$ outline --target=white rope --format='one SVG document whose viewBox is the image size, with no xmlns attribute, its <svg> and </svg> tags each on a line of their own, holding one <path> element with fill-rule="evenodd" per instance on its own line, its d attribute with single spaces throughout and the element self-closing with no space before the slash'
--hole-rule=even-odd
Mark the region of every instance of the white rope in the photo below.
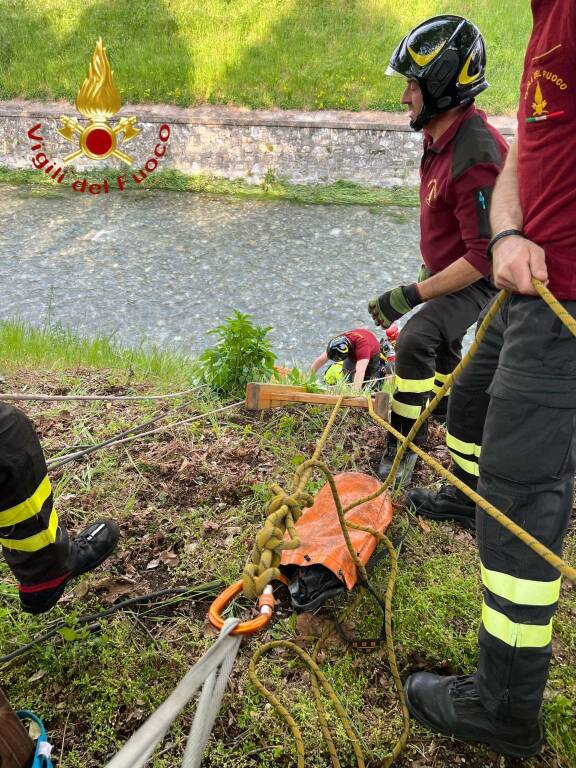
<svg viewBox="0 0 576 768">
<path fill-rule="evenodd" d="M 188 739 L 182 765 L 182 768 L 199 768 L 202 760 L 203 755 L 221 705 L 227 683 L 231 673 L 241 638 L 238 636 L 236 650 L 225 658 L 220 668 L 217 676 L 215 671 L 209 676 L 204 684 Z"/>
<path fill-rule="evenodd" d="M 5 400 L 54 401 L 131 401 L 154 400 L 162 400 L 182 397 L 197 391 L 208 385 L 202 385 L 183 391 L 165 394 L 149 395 L 119 396 L 113 395 L 50 395 L 30 393 L 5 393 L 0 394 L 0 400 Z"/>
<path fill-rule="evenodd" d="M 226 620 L 218 638 L 212 646 L 186 674 L 173 692 L 136 732 L 106 766 L 106 768 L 143 768 L 157 745 L 163 738 L 174 721 L 191 699 L 202 684 L 210 678 L 216 681 L 216 688 L 222 695 L 240 645 L 241 637 L 230 635 L 231 630 L 240 622 L 235 617 Z M 208 692 L 200 698 L 203 698 L 202 710 L 197 709 L 197 716 L 213 717 L 210 730 L 202 724 L 196 727 L 193 722 L 192 733 L 199 731 L 202 738 L 190 747 L 193 759 L 198 760 L 189 765 L 199 765 L 197 752 L 207 740 L 219 707 L 214 707 L 215 702 L 208 701 Z M 221 665 L 222 669 L 217 678 L 215 674 Z"/>
<path fill-rule="evenodd" d="M 119 445 L 161 432 L 169 431 L 170 429 L 191 423 L 218 413 L 232 409 L 244 404 L 245 400 L 241 400 L 229 405 L 216 409 L 159 427 L 124 438 L 116 440 L 112 439 L 103 443 L 51 460 L 47 461 L 47 466 L 49 470 L 54 470 L 76 459 L 95 452 L 105 447 L 111 447 Z"/>
</svg>

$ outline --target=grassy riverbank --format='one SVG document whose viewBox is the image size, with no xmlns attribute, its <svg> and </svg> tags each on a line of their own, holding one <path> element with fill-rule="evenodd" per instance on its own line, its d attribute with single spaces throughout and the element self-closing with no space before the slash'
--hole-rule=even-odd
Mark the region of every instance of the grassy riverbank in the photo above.
<svg viewBox="0 0 576 768">
<path fill-rule="evenodd" d="M 229 180 L 205 174 L 190 176 L 175 170 L 158 171 L 143 184 L 138 185 L 133 182 L 126 188 L 145 192 L 151 190 L 160 190 L 232 196 L 252 200 L 283 200 L 304 204 L 361 205 L 377 207 L 385 206 L 418 207 L 418 189 L 410 187 L 381 188 L 361 185 L 346 180 L 327 185 L 300 185 L 290 184 L 277 178 L 272 173 L 261 185 L 251 185 L 241 180 Z M 105 168 L 96 172 L 67 173 L 67 186 L 58 185 L 48 177 L 31 168 L 14 170 L 0 167 L 0 184 L 29 186 L 46 195 L 57 195 L 66 193 L 74 180 L 84 178 L 98 182 L 107 177 L 113 178 L 118 174 L 117 170 Z"/>
<path fill-rule="evenodd" d="M 325 408 L 294 407 L 254 414 L 240 408 L 97 454 L 51 474 L 61 520 L 76 530 L 98 515 L 113 515 L 121 521 L 122 537 L 118 552 L 106 565 L 82 579 L 49 616 L 35 618 L 19 612 L 15 584 L 5 565 L 0 562 L 0 654 L 7 654 L 50 626 L 55 619 L 66 618 L 70 630 L 0 668 L 1 684 L 14 707 L 32 708 L 45 720 L 60 768 L 96 768 L 106 763 L 114 751 L 168 695 L 185 671 L 213 641 L 206 619 L 211 590 L 190 600 L 163 603 L 150 612 L 120 612 L 101 622 L 101 631 L 89 635 L 74 624 L 79 615 L 105 609 L 114 601 L 170 586 L 205 584 L 215 579 L 228 583 L 238 579 L 264 515 L 272 481 L 289 490 L 295 467 L 309 457 L 329 415 Z M 481 592 L 474 538 L 449 524 L 422 524 L 402 506 L 399 496 L 390 535 L 402 541 L 399 579 L 394 602 L 394 636 L 402 677 L 417 668 L 459 673 L 473 669 Z M 189 381 L 189 360 L 116 349 L 110 341 L 85 342 L 61 331 L 32 332 L 19 325 L 0 324 L 0 369 L 3 391 L 135 394 L 179 389 Z M 332 615 L 330 608 L 295 617 L 283 592 L 271 630 L 243 643 L 204 764 L 206 768 L 288 767 L 296 764 L 291 735 L 249 683 L 246 672 L 250 656 L 262 641 L 286 637 L 309 649 Z M 319 659 L 353 721 L 370 764 L 379 764 L 400 732 L 400 713 L 383 650 L 370 654 L 348 651 L 334 638 Z M 554 655 L 546 698 L 547 745 L 542 757 L 523 763 L 523 768 L 570 768 L 576 761 L 573 713 L 576 705 L 576 590 L 565 582 L 555 628 Z M 159 403 L 25 403 L 20 404 L 36 424 L 48 457 L 110 436 L 159 412 Z M 304 733 L 307 768 L 325 768 L 328 759 L 321 746 L 308 677 L 289 655 L 269 655 L 258 667 L 262 680 L 279 694 Z M 373 472 L 385 443 L 383 432 L 362 414 L 348 409 L 339 416 L 323 457 L 332 469 Z M 471 768 L 512 768 L 520 763 L 499 760 L 491 751 L 458 744 L 413 725 L 410 742 L 397 766 L 451 768 L 464 763 Z M 151 763 L 156 768 L 178 766 L 191 715 L 189 711 L 177 723 Z M 379 625 L 372 602 L 365 597 L 351 618 L 350 630 L 362 637 L 371 636 Z M 166 409 L 184 406 L 166 422 L 217 408 L 222 402 L 198 394 L 187 402 L 171 401 Z M 449 461 L 438 426 L 431 433 L 430 452 L 446 465 Z M 344 765 L 352 765 L 349 743 L 338 728 L 335 740 Z M 374 584 L 383 591 L 389 573 L 386 557 L 374 572 Z M 576 530 L 571 529 L 565 554 L 569 562 L 576 562 Z M 434 481 L 430 473 L 420 467 L 415 482 L 426 485 Z M 314 493 L 323 481 L 316 475 L 308 487 Z"/>
<path fill-rule="evenodd" d="M 424 18 L 445 12 L 465 15 L 478 24 L 487 40 L 489 89 L 478 102 L 492 114 L 514 110 L 524 50 L 530 26 L 530 4 L 521 0 L 509 2 L 461 0 L 418 0 L 407 4 L 396 0 L 236 0 L 119 0 L 113 3 L 103 0 L 0 0 L 0 98 L 59 99 L 73 101 L 86 73 L 97 37 L 103 36 L 123 101 L 189 105 L 206 102 L 262 107 L 317 109 L 398 109 L 401 80 L 382 76 L 391 52 L 407 31 Z"/>
</svg>

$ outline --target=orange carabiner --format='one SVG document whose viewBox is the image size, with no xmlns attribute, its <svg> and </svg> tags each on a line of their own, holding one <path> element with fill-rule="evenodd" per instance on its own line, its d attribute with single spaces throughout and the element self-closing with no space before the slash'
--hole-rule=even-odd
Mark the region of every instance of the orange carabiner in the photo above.
<svg viewBox="0 0 576 768">
<path fill-rule="evenodd" d="M 260 612 L 260 616 L 255 619 L 241 623 L 233 629 L 230 634 L 235 635 L 247 635 L 255 633 L 264 628 L 271 620 L 275 603 L 275 599 L 272 594 L 273 588 L 271 584 L 265 587 L 263 592 L 259 599 Z M 243 585 L 243 581 L 239 581 L 232 584 L 219 595 L 211 605 L 208 614 L 208 618 L 211 624 L 217 629 L 221 629 L 224 623 L 220 614 L 237 595 L 242 591 Z"/>
</svg>

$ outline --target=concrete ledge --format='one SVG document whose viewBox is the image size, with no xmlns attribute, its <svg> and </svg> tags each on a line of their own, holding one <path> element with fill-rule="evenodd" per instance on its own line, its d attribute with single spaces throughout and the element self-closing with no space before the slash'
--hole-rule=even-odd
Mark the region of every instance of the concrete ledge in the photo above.
<svg viewBox="0 0 576 768">
<path fill-rule="evenodd" d="M 118 117 L 135 115 L 144 122 L 200 125 L 240 125 L 324 128 L 348 130 L 370 130 L 411 132 L 404 113 L 400 112 L 362 111 L 357 112 L 333 110 L 306 111 L 273 109 L 267 110 L 254 110 L 247 108 L 204 104 L 196 107 L 184 108 L 168 105 L 142 104 L 125 104 L 118 113 Z M 0 117 L 54 117 L 59 118 L 60 114 L 72 115 L 76 113 L 75 105 L 67 102 L 33 102 L 21 100 L 0 101 Z M 513 135 L 515 131 L 516 117 L 503 115 L 490 117 L 491 122 L 504 135 Z"/>
<path fill-rule="evenodd" d="M 143 168 L 157 142 L 160 124 L 168 123 L 171 133 L 167 151 L 157 163 L 163 170 L 174 168 L 188 174 L 208 173 L 217 176 L 259 184 L 270 171 L 294 184 L 327 184 L 340 180 L 385 187 L 417 184 L 422 135 L 410 131 L 405 113 L 327 111 L 263 110 L 211 105 L 183 108 L 166 105 L 125 104 L 112 122 L 123 116 L 136 116 L 141 133 L 125 147 L 134 161 L 132 168 L 116 160 L 105 162 L 124 174 Z M 65 101 L 48 103 L 14 100 L 0 103 L 0 164 L 11 169 L 32 167 L 32 143 L 27 133 L 34 124 L 41 123 L 44 150 L 57 164 L 75 148 L 58 134 L 60 115 L 77 116 L 75 106 Z M 515 119 L 509 116 L 500 116 L 490 120 L 509 139 L 514 133 Z M 80 171 L 99 168 L 100 163 L 81 156 L 65 167 Z"/>
</svg>

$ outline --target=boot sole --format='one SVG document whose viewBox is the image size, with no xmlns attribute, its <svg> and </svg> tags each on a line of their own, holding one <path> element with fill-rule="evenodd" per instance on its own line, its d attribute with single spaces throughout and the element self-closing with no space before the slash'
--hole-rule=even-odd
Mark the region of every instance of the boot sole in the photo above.
<svg viewBox="0 0 576 768">
<path fill-rule="evenodd" d="M 406 701 L 410 714 L 422 725 L 432 732 L 453 738 L 458 741 L 471 744 L 483 744 L 489 746 L 497 753 L 521 759 L 526 759 L 537 755 L 540 751 L 543 745 L 542 737 L 536 744 L 522 748 L 517 745 L 502 741 L 498 741 L 494 739 L 480 737 L 476 738 L 471 737 L 469 738 L 442 730 L 436 725 L 420 714 L 412 705 L 408 696 L 406 694 Z"/>
</svg>

